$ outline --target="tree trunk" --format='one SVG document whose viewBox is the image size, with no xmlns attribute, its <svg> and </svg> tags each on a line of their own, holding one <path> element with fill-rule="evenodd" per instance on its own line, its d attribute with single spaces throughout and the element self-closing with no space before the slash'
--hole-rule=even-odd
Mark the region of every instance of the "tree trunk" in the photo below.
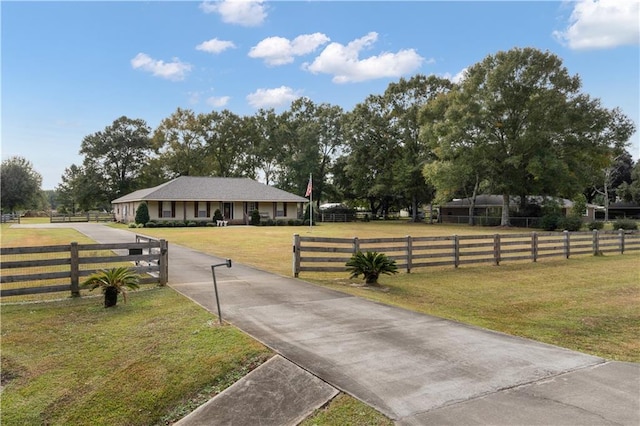
<svg viewBox="0 0 640 426">
<path fill-rule="evenodd" d="M 477 193 L 478 192 L 480 179 L 478 174 L 476 174 L 476 179 L 472 195 L 470 202 L 469 211 L 469 219 L 468 223 L 471 227 L 475 224 L 474 220 L 475 208 Z"/>
<path fill-rule="evenodd" d="M 502 208 L 501 223 L 500 227 L 501 226 L 507 227 L 510 226 L 509 217 L 509 195 L 507 194 L 503 194 L 503 203 Z"/>
<path fill-rule="evenodd" d="M 118 292 L 117 288 L 113 287 L 107 287 L 104 292 L 104 300 L 105 308 L 116 306 L 117 302 Z"/>
</svg>

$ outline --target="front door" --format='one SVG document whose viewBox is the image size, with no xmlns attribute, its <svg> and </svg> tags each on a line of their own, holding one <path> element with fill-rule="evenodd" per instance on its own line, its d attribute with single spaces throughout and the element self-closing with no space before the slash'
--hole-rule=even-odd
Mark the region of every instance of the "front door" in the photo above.
<svg viewBox="0 0 640 426">
<path fill-rule="evenodd" d="M 232 203 L 223 203 L 223 215 L 225 220 L 228 220 L 233 219 L 233 212 Z"/>
</svg>

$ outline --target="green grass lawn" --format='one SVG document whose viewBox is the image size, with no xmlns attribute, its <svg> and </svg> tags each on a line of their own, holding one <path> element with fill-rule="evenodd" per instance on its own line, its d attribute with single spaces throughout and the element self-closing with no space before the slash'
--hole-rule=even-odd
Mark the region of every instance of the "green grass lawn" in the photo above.
<svg viewBox="0 0 640 426">
<path fill-rule="evenodd" d="M 230 326 L 219 327 L 216 318 L 169 287 L 130 292 L 128 304 L 119 303 L 115 309 L 104 309 L 102 296 L 58 300 L 45 303 L 1 304 L 1 376 L 0 425 L 46 424 L 51 425 L 164 425 L 180 419 L 272 356 L 269 350 L 240 331 Z M 351 397 L 342 395 L 308 419 L 308 424 L 321 425 L 350 424 L 356 426 L 392 424 L 388 418 Z M 93 242 L 72 229 L 12 229 L 10 224 L 2 224 L 1 243 L 3 247 L 52 245 Z M 61 296 L 56 294 L 39 296 L 43 299 Z M 27 219 L 21 223 L 45 223 Z"/>
<path fill-rule="evenodd" d="M 183 416 L 201 402 L 270 356 L 269 351 L 230 326 L 217 327 L 213 316 L 167 288 L 130 293 L 130 304 L 119 304 L 117 310 L 104 310 L 101 297 L 36 304 L 2 306 L 2 424 L 90 424 L 127 424 L 160 424 Z M 421 269 L 382 278 L 380 289 L 363 288 L 361 281 L 348 279 L 348 274 L 306 273 L 302 278 L 331 288 L 384 303 L 529 338 L 617 360 L 640 362 L 640 253 L 545 260 L 535 263 L 527 262 L 505 263 L 498 267 L 492 265 Z M 306 227 L 253 227 L 136 229 L 132 231 L 168 240 L 170 244 L 178 244 L 290 277 L 292 234 L 338 237 L 440 236 L 497 233 L 495 228 L 416 224 L 401 222 L 373 222 L 346 224 L 322 224 L 310 230 Z M 341 395 L 303 424 L 308 425 L 387 425 L 390 420 L 350 397 Z M 3 224 L 2 244 L 20 245 L 21 237 L 46 246 L 59 236 L 50 230 L 27 230 L 19 239 Z M 201 356 L 207 368 L 195 371 L 192 360 Z M 60 237 L 80 241 L 77 235 L 65 233 Z M 498 232 L 527 232 L 520 228 Z M 166 385 L 158 389 L 158 380 Z"/>
<path fill-rule="evenodd" d="M 268 349 L 231 326 L 219 326 L 215 317 L 168 287 L 130 293 L 127 305 L 120 302 L 116 308 L 104 309 L 101 297 L 86 298 L 36 304 L 2 305 L 2 382 L 1 421 L 2 425 L 151 425 L 179 419 L 210 397 L 231 384 L 272 355 Z"/>
<path fill-rule="evenodd" d="M 414 269 L 411 274 L 402 273 L 381 278 L 382 292 L 362 287 L 362 281 L 348 279 L 348 273 L 302 273 L 301 278 L 325 286 L 372 300 L 569 348 L 612 359 L 640 362 L 640 265 L 640 252 L 636 251 L 624 255 L 582 256 L 569 259 L 553 258 L 537 261 L 504 262 L 498 267 L 490 265 Z M 524 233 L 532 230 L 448 225 L 415 224 L 395 221 L 379 221 L 366 223 L 321 224 L 311 230 L 307 227 L 254 227 L 146 229 L 138 231 L 201 251 L 291 277 L 291 248 L 294 234 L 328 237 L 353 237 L 366 238 L 379 237 L 471 235 L 502 233 Z"/>
</svg>

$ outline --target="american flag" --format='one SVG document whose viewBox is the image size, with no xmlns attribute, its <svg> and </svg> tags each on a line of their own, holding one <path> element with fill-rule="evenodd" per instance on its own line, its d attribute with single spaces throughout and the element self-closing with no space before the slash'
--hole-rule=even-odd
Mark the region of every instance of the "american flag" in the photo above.
<svg viewBox="0 0 640 426">
<path fill-rule="evenodd" d="M 312 193 L 312 178 L 311 175 L 307 186 L 305 197 L 309 197 Z"/>
</svg>

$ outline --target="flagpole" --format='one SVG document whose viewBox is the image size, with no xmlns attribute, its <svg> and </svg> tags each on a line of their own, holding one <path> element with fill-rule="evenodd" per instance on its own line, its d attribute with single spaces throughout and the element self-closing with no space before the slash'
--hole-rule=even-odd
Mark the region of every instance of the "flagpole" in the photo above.
<svg viewBox="0 0 640 426">
<path fill-rule="evenodd" d="M 310 173 L 309 185 L 311 189 L 310 194 L 310 231 L 312 230 L 313 222 L 313 205 L 312 186 L 313 188 L 312 179 L 312 173 Z"/>
</svg>

